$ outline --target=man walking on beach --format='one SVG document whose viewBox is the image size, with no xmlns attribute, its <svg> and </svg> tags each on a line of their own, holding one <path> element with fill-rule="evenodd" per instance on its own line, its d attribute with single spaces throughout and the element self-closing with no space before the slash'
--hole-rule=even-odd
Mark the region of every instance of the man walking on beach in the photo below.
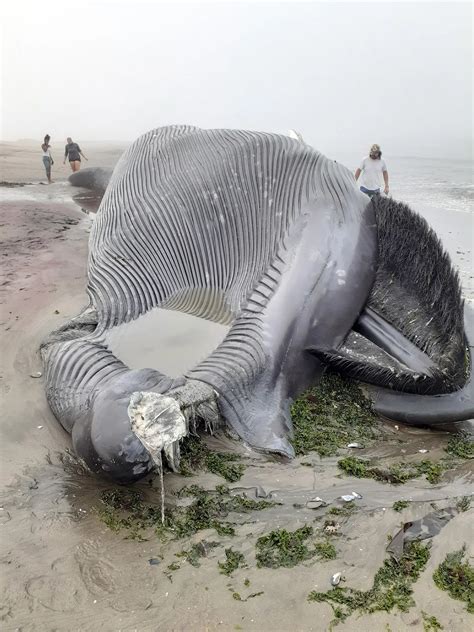
<svg viewBox="0 0 474 632">
<path fill-rule="evenodd" d="M 384 192 L 387 196 L 389 192 L 389 177 L 385 161 L 382 158 L 382 154 L 379 144 L 374 144 L 370 149 L 369 155 L 363 159 L 360 166 L 355 173 L 356 182 L 362 173 L 360 190 L 364 193 L 371 197 L 380 193 L 381 175 L 383 175 L 384 185 L 385 183 Z"/>
</svg>

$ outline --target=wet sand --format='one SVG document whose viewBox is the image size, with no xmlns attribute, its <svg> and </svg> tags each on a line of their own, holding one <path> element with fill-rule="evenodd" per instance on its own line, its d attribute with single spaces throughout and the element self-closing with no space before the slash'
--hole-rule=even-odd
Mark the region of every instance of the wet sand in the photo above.
<svg viewBox="0 0 474 632">
<path fill-rule="evenodd" d="M 71 201 L 68 185 L 61 183 L 0 191 L 3 198 L 1 224 L 3 238 L 0 327 L 2 358 L 0 387 L 2 396 L 1 449 L 0 555 L 1 571 L 0 619 L 3 630 L 163 631 L 239 630 L 314 631 L 327 630 L 333 617 L 330 606 L 306 601 L 310 590 L 329 590 L 331 574 L 341 570 L 346 578 L 345 586 L 367 590 L 384 559 L 387 536 L 396 533 L 401 522 L 421 517 L 433 510 L 431 505 L 452 506 L 460 496 L 472 493 L 472 461 L 446 472 L 435 486 L 422 479 L 399 486 L 341 476 L 336 458 L 302 457 L 288 464 L 258 454 L 222 435 L 207 439 L 209 446 L 239 453 L 247 467 L 241 480 L 229 486 L 250 496 L 257 485 L 282 504 L 261 512 L 231 516 L 237 524 L 235 537 L 220 537 L 212 530 L 203 531 L 188 539 L 163 544 L 153 533 L 143 542 L 125 539 L 125 532 L 112 532 L 98 517 L 101 492 L 117 487 L 86 472 L 67 452 L 71 442 L 47 408 L 42 378 L 29 377 L 41 368 L 37 347 L 46 334 L 78 313 L 85 303 L 87 240 L 92 220 Z M 406 613 L 397 611 L 352 617 L 337 630 L 423 630 L 422 611 L 437 617 L 446 630 L 465 631 L 472 629 L 472 619 L 462 604 L 435 587 L 431 574 L 447 553 L 466 543 L 473 555 L 472 510 L 456 516 L 433 541 L 429 563 L 414 587 L 415 606 Z M 338 557 L 328 562 L 310 561 L 290 569 L 256 568 L 255 539 L 275 528 L 293 529 L 309 523 L 318 529 L 326 511 L 298 507 L 317 495 L 337 507 L 339 495 L 355 490 L 363 496 L 354 515 L 340 520 L 340 535 L 332 538 Z M 387 464 L 402 458 L 420 460 L 419 449 L 428 449 L 430 459 L 440 457 L 448 439 L 446 434 L 387 425 L 387 438 L 369 448 L 357 451 L 356 456 L 379 456 Z M 191 479 L 169 473 L 165 478 L 167 503 L 176 503 L 175 491 L 192 482 L 210 490 L 225 481 L 212 473 L 201 472 Z M 166 567 L 180 559 L 174 555 L 203 539 L 220 542 L 196 568 L 183 561 L 169 579 Z M 237 570 L 230 579 L 218 572 L 217 562 L 225 559 L 224 548 L 231 546 L 245 555 L 249 567 Z M 135 486 L 159 505 L 159 482 L 150 478 Z M 450 221 L 443 224 L 446 235 L 455 231 L 465 240 L 466 226 Z M 391 509 L 394 501 L 403 498 L 414 502 L 400 514 Z M 263 591 L 261 595 L 241 603 L 231 596 L 236 591 L 243 596 Z M 453 236 L 453 247 L 465 252 L 467 246 Z"/>
</svg>

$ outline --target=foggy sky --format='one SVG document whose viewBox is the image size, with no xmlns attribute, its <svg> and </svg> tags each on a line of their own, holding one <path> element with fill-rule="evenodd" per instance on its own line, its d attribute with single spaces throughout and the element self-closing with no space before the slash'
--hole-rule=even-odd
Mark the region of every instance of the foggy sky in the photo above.
<svg viewBox="0 0 474 632">
<path fill-rule="evenodd" d="M 366 152 L 372 142 L 380 142 L 385 154 L 469 158 L 472 150 L 472 85 L 471 81 L 472 11 L 470 3 L 221 3 L 163 4 L 137 0 L 100 2 L 55 0 L 28 2 L 9 0 L 3 11 L 2 139 L 39 138 L 49 133 L 59 146 L 69 134 L 76 140 L 131 140 L 153 127 L 182 122 L 203 127 L 230 127 L 283 132 L 292 127 L 301 132 L 308 143 L 330 155 L 338 151 Z"/>
</svg>

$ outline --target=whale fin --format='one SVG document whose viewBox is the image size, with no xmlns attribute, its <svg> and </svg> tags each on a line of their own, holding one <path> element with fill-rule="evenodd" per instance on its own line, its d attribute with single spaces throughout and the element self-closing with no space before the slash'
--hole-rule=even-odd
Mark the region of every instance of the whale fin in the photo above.
<svg viewBox="0 0 474 632">
<path fill-rule="evenodd" d="M 104 193 L 113 173 L 113 168 L 100 168 L 87 168 L 74 173 L 69 176 L 68 180 L 72 186 L 80 187 Z"/>
</svg>

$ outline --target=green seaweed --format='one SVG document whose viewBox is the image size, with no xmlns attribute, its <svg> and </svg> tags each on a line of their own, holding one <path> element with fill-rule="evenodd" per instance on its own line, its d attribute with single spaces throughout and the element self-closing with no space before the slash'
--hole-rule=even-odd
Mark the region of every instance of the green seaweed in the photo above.
<svg viewBox="0 0 474 632">
<path fill-rule="evenodd" d="M 232 597 L 237 601 L 244 602 L 248 601 L 248 600 L 264 594 L 264 591 L 261 591 L 249 594 L 246 598 L 242 598 L 240 594 L 232 589 L 230 589 L 232 593 Z"/>
<path fill-rule="evenodd" d="M 218 542 L 207 542 L 203 540 L 201 542 L 193 544 L 189 550 L 184 550 L 174 555 L 178 557 L 183 558 L 190 564 L 195 567 L 200 567 L 200 559 L 207 556 L 208 550 L 220 545 Z"/>
<path fill-rule="evenodd" d="M 322 379 L 319 385 L 308 390 L 294 402 L 291 411 L 294 430 L 293 446 L 297 455 L 303 455 L 313 451 L 322 456 L 329 456 L 337 454 L 339 449 L 346 447 L 348 443 L 356 441 L 369 443 L 380 435 L 380 428 L 377 424 L 377 418 L 372 409 L 372 404 L 364 395 L 361 389 L 352 381 L 334 374 L 328 373 Z"/>
<path fill-rule="evenodd" d="M 161 522 L 161 507 L 144 502 L 142 493 L 136 490 L 125 488 L 119 488 L 119 489 L 104 491 L 101 496 L 101 505 L 98 509 L 98 514 L 101 520 L 112 530 L 117 532 L 123 529 L 127 531 L 127 538 L 132 539 L 143 540 L 143 531 Z"/>
<path fill-rule="evenodd" d="M 439 482 L 441 475 L 444 470 L 443 464 L 426 460 L 416 463 L 405 463 L 403 462 L 390 465 L 388 468 L 383 468 L 371 463 L 372 462 L 353 456 L 349 456 L 343 458 L 338 461 L 338 466 L 347 474 L 359 478 L 371 478 L 383 482 L 394 484 L 402 484 L 412 479 L 425 475 L 428 482 L 433 484 Z"/>
<path fill-rule="evenodd" d="M 231 536 L 235 534 L 235 528 L 228 522 L 221 520 L 227 517 L 230 512 L 248 512 L 254 510 L 262 510 L 275 505 L 273 501 L 247 499 L 241 496 L 232 496 L 226 486 L 217 486 L 215 492 L 210 492 L 196 485 L 181 490 L 181 495 L 185 494 L 194 497 L 194 501 L 188 507 L 176 509 L 171 515 L 167 526 L 174 533 L 176 538 L 183 538 L 194 534 L 203 529 L 213 528 L 221 536 L 227 535 Z"/>
<path fill-rule="evenodd" d="M 456 506 L 457 510 L 460 512 L 465 512 L 469 510 L 471 505 L 472 497 L 468 496 L 463 496 L 457 501 Z"/>
<path fill-rule="evenodd" d="M 474 458 L 474 442 L 473 437 L 469 435 L 464 433 L 459 434 L 453 435 L 449 438 L 447 448 L 446 446 L 445 451 L 449 454 L 464 459 L 470 459 Z"/>
<path fill-rule="evenodd" d="M 218 562 L 218 566 L 221 574 L 230 575 L 238 568 L 241 567 L 241 568 L 245 566 L 245 557 L 241 552 L 235 551 L 231 547 L 225 549 L 226 561 L 224 562 Z"/>
<path fill-rule="evenodd" d="M 430 616 L 423 611 L 421 612 L 423 619 L 423 624 L 424 632 L 437 632 L 444 629 L 435 616 Z"/>
<path fill-rule="evenodd" d="M 193 502 L 185 507 L 179 507 L 166 511 L 163 526 L 160 507 L 144 500 L 142 492 L 125 488 L 102 492 L 99 516 L 108 527 L 115 531 L 126 530 L 128 538 L 143 539 L 146 529 L 154 528 L 157 535 L 166 536 L 173 536 L 178 539 L 190 536 L 204 529 L 213 528 L 220 536 L 231 536 L 236 533 L 232 524 L 224 520 L 232 512 L 244 512 L 263 510 L 276 504 L 272 501 L 250 499 L 240 496 L 230 495 L 229 490 L 225 485 L 216 486 L 215 491 L 209 491 L 195 485 L 181 489 L 179 496 L 193 496 Z"/>
<path fill-rule="evenodd" d="M 333 544 L 327 540 L 315 543 L 314 549 L 317 554 L 321 559 L 330 560 L 337 558 L 337 553 L 335 548 Z"/>
<path fill-rule="evenodd" d="M 333 507 L 328 511 L 328 514 L 333 515 L 344 517 L 348 517 L 354 513 L 359 509 L 354 501 L 350 501 L 341 506 Z"/>
<path fill-rule="evenodd" d="M 444 560 L 438 567 L 433 575 L 433 579 L 437 587 L 447 592 L 454 599 L 464 601 L 468 612 L 474 613 L 474 567 L 468 562 L 463 560 L 467 548 L 464 546 L 459 550 L 447 554 Z"/>
<path fill-rule="evenodd" d="M 191 436 L 183 440 L 181 448 L 180 469 L 180 473 L 185 476 L 192 476 L 196 471 L 205 469 L 217 475 L 219 475 L 229 482 L 236 482 L 241 478 L 245 470 L 245 465 L 241 463 L 235 463 L 240 459 L 239 455 L 228 453 L 224 453 L 211 451 L 208 447 L 201 439 Z"/>
<path fill-rule="evenodd" d="M 395 501 L 392 507 L 394 511 L 399 512 L 406 508 L 410 505 L 410 502 L 406 500 L 397 500 L 399 501 Z"/>
<path fill-rule="evenodd" d="M 306 525 L 291 532 L 284 529 L 274 530 L 267 534 L 258 538 L 256 545 L 256 557 L 258 566 L 267 568 L 292 567 L 315 556 L 317 552 L 313 549 L 309 549 L 306 542 L 313 534 L 313 528 Z"/>
<path fill-rule="evenodd" d="M 345 620 L 355 612 L 368 613 L 379 611 L 389 612 L 395 607 L 406 613 L 414 604 L 412 596 L 412 585 L 418 578 L 429 558 L 429 545 L 424 545 L 419 542 L 411 542 L 406 547 L 402 557 L 398 561 L 393 558 L 387 558 L 375 575 L 372 588 L 366 591 L 338 586 L 326 592 L 312 591 L 308 596 L 309 601 L 329 603 L 333 609 L 335 618 L 334 623 Z"/>
</svg>

